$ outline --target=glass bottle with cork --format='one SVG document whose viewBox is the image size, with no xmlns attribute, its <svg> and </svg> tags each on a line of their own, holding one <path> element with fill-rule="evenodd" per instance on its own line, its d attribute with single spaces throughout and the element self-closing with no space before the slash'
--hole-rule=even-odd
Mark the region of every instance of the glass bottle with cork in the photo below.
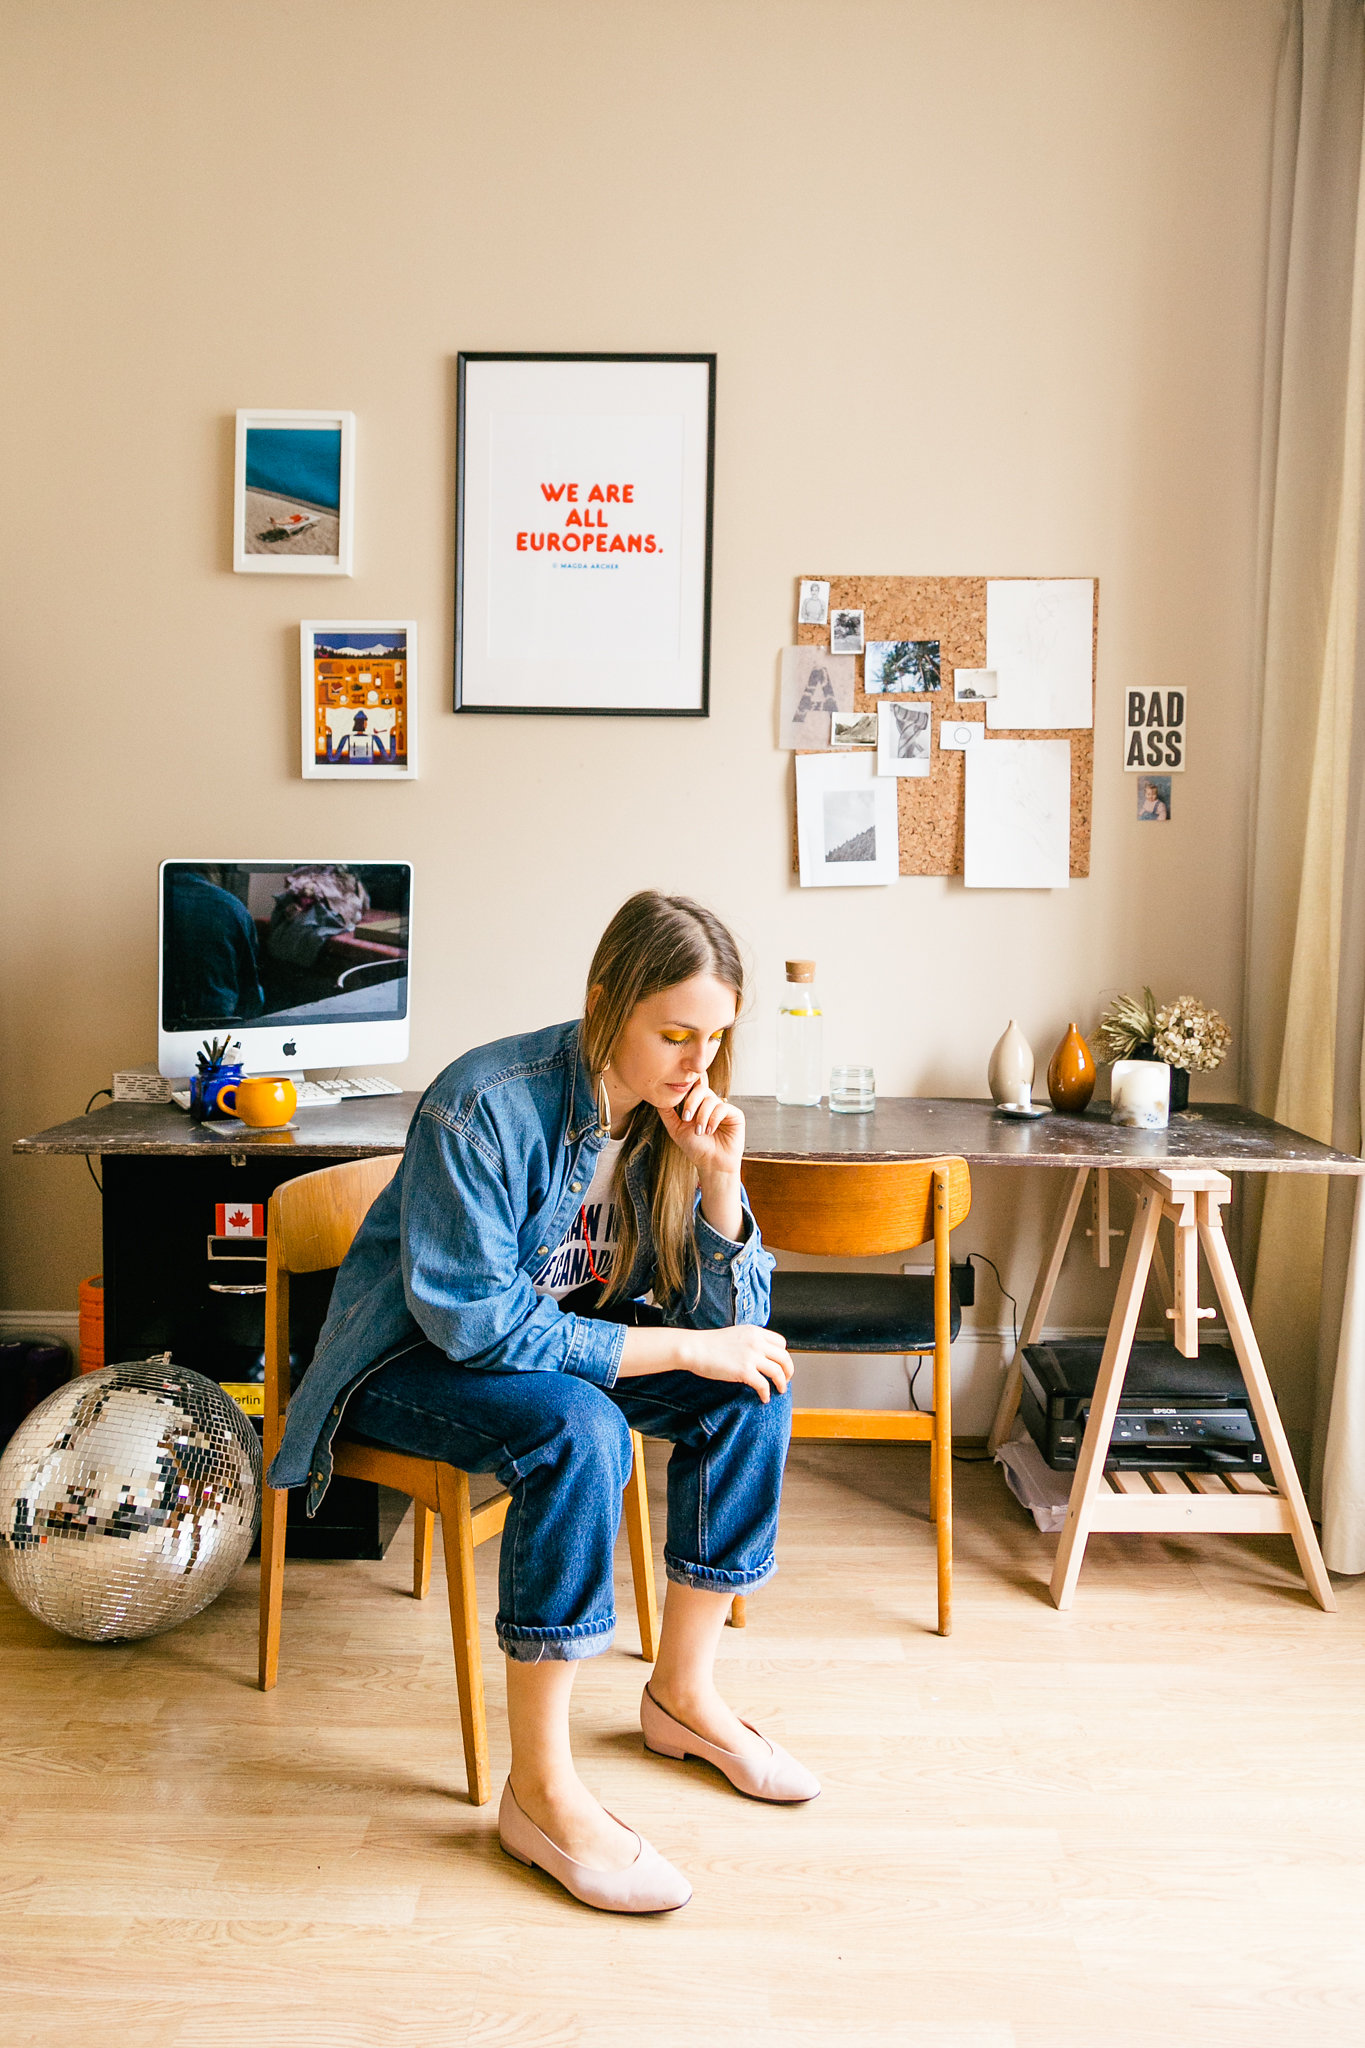
<svg viewBox="0 0 1365 2048">
<path fill-rule="evenodd" d="M 815 1106 L 822 1100 L 823 1064 L 823 1018 L 815 987 L 815 962 L 807 960 L 790 960 L 785 963 L 786 981 L 780 1002 L 777 1029 L 777 1070 L 776 1099 L 781 1104 Z"/>
</svg>

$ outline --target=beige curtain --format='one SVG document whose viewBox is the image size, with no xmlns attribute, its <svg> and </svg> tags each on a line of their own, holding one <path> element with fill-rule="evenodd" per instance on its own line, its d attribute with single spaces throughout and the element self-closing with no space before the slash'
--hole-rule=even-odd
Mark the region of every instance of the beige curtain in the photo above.
<svg viewBox="0 0 1365 2048">
<path fill-rule="evenodd" d="M 1262 625 L 1264 656 L 1249 901 L 1246 1080 L 1250 1102 L 1296 1129 L 1359 1150 L 1364 952 L 1360 943 L 1360 721 L 1354 717 L 1365 637 L 1361 600 L 1362 499 L 1365 482 L 1365 158 L 1365 19 L 1361 0 L 1299 0 L 1290 8 L 1280 74 L 1273 177 L 1262 511 Z M 1365 1571 L 1365 1244 L 1357 1245 L 1355 1190 L 1315 1178 L 1268 1177 L 1256 1256 L 1253 1313 L 1290 1435 L 1321 1491 L 1326 1558 L 1338 1570 Z"/>
</svg>

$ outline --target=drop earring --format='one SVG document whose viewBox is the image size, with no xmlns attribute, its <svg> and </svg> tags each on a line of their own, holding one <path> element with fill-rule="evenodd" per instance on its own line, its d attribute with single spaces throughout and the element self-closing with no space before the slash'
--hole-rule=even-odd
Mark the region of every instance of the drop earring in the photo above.
<svg viewBox="0 0 1365 2048">
<path fill-rule="evenodd" d="M 611 1114 L 609 1100 L 605 1086 L 605 1074 L 607 1070 L 604 1068 L 598 1079 L 598 1109 L 599 1121 L 607 1137 L 611 1136 Z"/>
</svg>

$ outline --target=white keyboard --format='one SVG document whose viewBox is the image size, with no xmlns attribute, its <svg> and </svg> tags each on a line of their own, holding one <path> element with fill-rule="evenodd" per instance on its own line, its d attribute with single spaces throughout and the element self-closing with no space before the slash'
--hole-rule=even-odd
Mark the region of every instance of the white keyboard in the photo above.
<svg viewBox="0 0 1365 2048">
<path fill-rule="evenodd" d="M 323 1081 L 304 1080 L 295 1083 L 299 1108 L 308 1108 L 329 1106 L 348 1100 L 396 1095 L 403 1093 L 401 1086 L 384 1077 L 362 1076 Z"/>
<path fill-rule="evenodd" d="M 384 1077 L 364 1076 L 322 1081 L 299 1080 L 295 1084 L 298 1108 L 333 1107 L 344 1101 L 402 1094 L 403 1087 Z M 183 1110 L 189 1111 L 191 1098 L 189 1089 L 173 1092 L 172 1101 Z"/>
</svg>

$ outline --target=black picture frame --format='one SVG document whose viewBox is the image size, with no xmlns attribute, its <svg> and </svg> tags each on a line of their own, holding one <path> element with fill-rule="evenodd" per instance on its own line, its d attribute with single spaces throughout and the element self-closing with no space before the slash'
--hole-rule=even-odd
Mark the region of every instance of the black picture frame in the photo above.
<svg viewBox="0 0 1365 2048">
<path fill-rule="evenodd" d="M 458 713 L 484 715 L 708 718 L 714 515 L 716 354 L 697 352 L 460 351 L 457 357 L 457 414 L 453 709 Z M 702 365 L 706 372 L 704 521 L 700 561 L 699 684 L 696 704 L 506 703 L 471 701 L 466 686 L 466 618 L 469 600 L 466 578 L 469 565 L 467 543 L 470 483 L 466 466 L 469 441 L 468 389 L 471 364 L 627 364 Z"/>
</svg>

